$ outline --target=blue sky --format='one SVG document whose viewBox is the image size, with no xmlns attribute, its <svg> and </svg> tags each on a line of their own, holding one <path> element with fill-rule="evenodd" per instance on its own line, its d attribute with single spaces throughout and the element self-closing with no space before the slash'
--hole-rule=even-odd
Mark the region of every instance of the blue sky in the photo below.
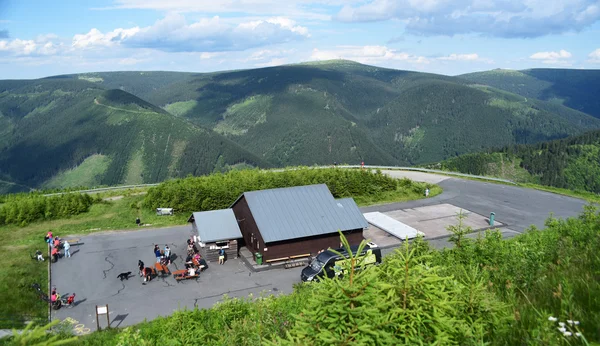
<svg viewBox="0 0 600 346">
<path fill-rule="evenodd" d="M 59 74 L 119 70 L 164 70 L 201 72 L 270 66 L 316 60 L 343 58 L 378 66 L 451 75 L 496 68 L 522 69 L 539 67 L 600 68 L 600 0 L 152 0 L 74 1 L 0 0 L 0 78 L 35 78 Z"/>
</svg>

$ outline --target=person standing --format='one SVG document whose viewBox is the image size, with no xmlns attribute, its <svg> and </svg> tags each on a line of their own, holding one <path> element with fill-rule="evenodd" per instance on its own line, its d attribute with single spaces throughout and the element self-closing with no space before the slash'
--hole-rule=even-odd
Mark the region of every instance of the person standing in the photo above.
<svg viewBox="0 0 600 346">
<path fill-rule="evenodd" d="M 137 217 L 136 220 L 136 225 L 139 227 L 141 225 L 141 221 L 139 217 Z"/>
<path fill-rule="evenodd" d="M 154 249 L 154 253 L 156 257 L 156 263 L 160 263 L 161 257 L 161 253 L 160 249 L 158 245 L 155 245 Z"/>
<path fill-rule="evenodd" d="M 170 247 L 166 244 L 164 249 L 164 253 L 165 259 L 168 265 L 171 264 L 171 260 L 170 258 L 171 252 Z"/>
<path fill-rule="evenodd" d="M 425 192 L 425 196 L 428 197 L 430 192 L 429 188 L 426 188 Z"/>
<path fill-rule="evenodd" d="M 218 253 L 219 255 L 219 264 L 222 265 L 224 264 L 225 254 L 225 250 L 222 248 L 220 248 Z"/>
<path fill-rule="evenodd" d="M 70 248 L 70 244 L 65 240 L 63 244 L 63 246 L 65 253 L 65 257 L 69 258 L 71 257 Z"/>
</svg>

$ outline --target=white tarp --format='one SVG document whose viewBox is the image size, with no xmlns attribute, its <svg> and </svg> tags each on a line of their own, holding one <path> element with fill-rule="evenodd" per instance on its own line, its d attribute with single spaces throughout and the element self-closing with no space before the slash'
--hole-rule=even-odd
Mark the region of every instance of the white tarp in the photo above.
<svg viewBox="0 0 600 346">
<path fill-rule="evenodd" d="M 415 238 L 419 235 L 425 235 L 421 232 L 412 227 L 405 224 L 391 217 L 379 212 L 371 212 L 369 213 L 365 213 L 363 214 L 367 222 L 389 233 L 402 240 L 410 239 Z"/>
</svg>

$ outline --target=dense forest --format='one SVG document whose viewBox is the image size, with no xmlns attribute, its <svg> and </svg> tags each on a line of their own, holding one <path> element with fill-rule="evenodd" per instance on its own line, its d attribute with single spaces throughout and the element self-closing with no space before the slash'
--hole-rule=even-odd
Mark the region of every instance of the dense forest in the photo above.
<svg viewBox="0 0 600 346">
<path fill-rule="evenodd" d="M 591 131 L 582 135 L 530 145 L 509 146 L 504 148 L 485 152 L 459 156 L 427 167 L 434 167 L 452 171 L 481 175 L 491 175 L 515 180 L 521 182 L 533 182 L 549 186 L 600 193 L 600 131 Z"/>
<path fill-rule="evenodd" d="M 586 113 L 597 99 L 586 96 L 559 99 L 544 96 L 543 89 L 571 75 L 569 93 L 579 86 L 593 91 L 595 71 L 563 71 L 538 73 L 527 72 L 528 79 L 554 81 L 530 85 L 532 91 L 523 96 L 470 81 L 471 76 L 454 77 L 374 67 L 344 60 L 328 61 L 246 70 L 205 73 L 151 72 L 110 72 L 77 74 L 22 81 L 0 80 L 0 192 L 24 191 L 28 188 L 41 189 L 157 182 L 167 179 L 249 167 L 278 167 L 338 163 L 382 165 L 416 165 L 500 147 L 558 139 L 600 128 L 600 120 Z M 496 73 L 493 78 L 505 78 L 510 83 L 511 74 Z"/>
<path fill-rule="evenodd" d="M 199 175 L 233 168 L 237 165 L 268 167 L 268 163 L 211 130 L 198 127 L 126 92 L 119 90 L 103 90 L 86 81 L 65 78 L 31 81 L 9 90 L 15 83 L 0 82 L 0 87 L 7 89 L 0 96 L 0 122 L 4 120 L 9 130 L 0 143 L 0 177 L 15 184 L 39 188 L 55 188 L 75 186 L 93 186 L 157 182 L 173 177 L 182 177 L 190 174 Z"/>
<path fill-rule="evenodd" d="M 68 331 L 55 336 L 76 345 L 202 345 L 432 345 L 597 345 L 600 340 L 600 281 L 595 279 L 600 263 L 597 250 L 600 245 L 600 212 L 590 205 L 580 217 L 566 220 L 548 219 L 544 230 L 535 229 L 509 240 L 503 240 L 500 231 L 490 231 L 474 240 L 463 236 L 471 230 L 461 224 L 452 227 L 454 248 L 441 251 L 432 250 L 427 243 L 419 239 L 403 246 L 384 258 L 382 265 L 359 270 L 360 260 L 352 258 L 346 266 L 347 275 L 317 282 L 298 284 L 290 295 L 251 297 L 244 299 L 225 299 L 213 308 L 177 311 L 172 315 L 123 329 L 110 329 L 74 339 Z M 38 340 L 49 339 L 49 335 L 42 330 L 37 333 Z M 23 337 L 15 336 L 9 344 L 20 345 Z"/>
</svg>

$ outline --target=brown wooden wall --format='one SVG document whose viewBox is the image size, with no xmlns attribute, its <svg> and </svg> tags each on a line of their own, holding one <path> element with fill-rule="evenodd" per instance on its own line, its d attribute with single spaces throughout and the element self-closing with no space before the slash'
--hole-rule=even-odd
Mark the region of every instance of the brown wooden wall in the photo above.
<svg viewBox="0 0 600 346">
<path fill-rule="evenodd" d="M 244 241 L 244 245 L 253 253 L 258 252 L 263 253 L 264 245 L 265 243 L 259 231 L 255 221 L 244 196 L 243 195 L 237 203 L 232 206 L 233 211 L 238 223 Z"/>
<path fill-rule="evenodd" d="M 312 256 L 316 255 L 321 249 L 325 250 L 329 248 L 333 248 L 335 249 L 340 247 L 340 240 L 338 232 L 315 237 L 296 239 L 267 244 L 267 251 L 260 251 L 263 255 L 264 261 L 292 256 L 309 254 Z M 343 232 L 351 245 L 358 245 L 363 239 L 363 230 L 361 229 Z"/>
<path fill-rule="evenodd" d="M 340 248 L 340 242 L 339 235 L 337 232 L 320 236 L 289 240 L 266 244 L 265 243 L 253 217 L 244 196 L 242 196 L 232 207 L 242 234 L 245 245 L 251 253 L 260 252 L 263 256 L 263 261 L 292 256 L 307 254 L 314 256 L 322 249 L 333 248 Z M 358 245 L 363 239 L 363 229 L 357 229 L 343 232 L 351 245 Z M 266 247 L 267 251 L 263 251 Z"/>
</svg>

